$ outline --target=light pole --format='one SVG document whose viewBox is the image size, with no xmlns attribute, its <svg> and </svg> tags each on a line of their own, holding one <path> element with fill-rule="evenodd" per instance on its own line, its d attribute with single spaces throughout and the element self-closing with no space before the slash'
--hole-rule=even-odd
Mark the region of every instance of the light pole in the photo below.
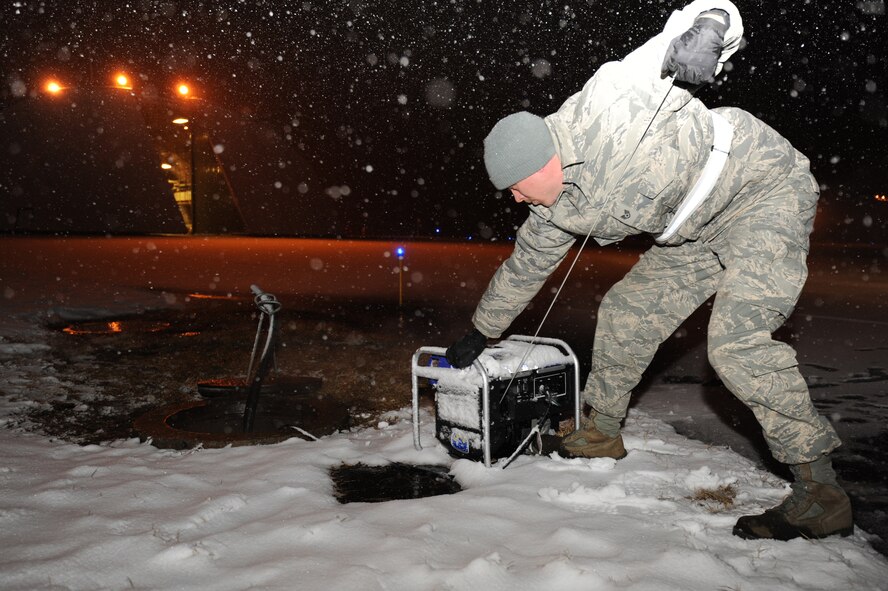
<svg viewBox="0 0 888 591">
<path fill-rule="evenodd" d="M 398 271 L 399 281 L 399 307 L 403 306 L 403 286 L 404 264 L 405 248 L 402 246 L 398 246 L 396 249 L 396 253 L 398 260 L 398 265 L 399 273 Z"/>
<path fill-rule="evenodd" d="M 190 193 L 191 233 L 194 234 L 196 229 L 196 219 L 195 186 L 195 156 L 194 141 L 193 122 L 189 119 L 184 117 L 180 117 L 172 120 L 172 123 L 183 126 L 183 128 L 189 132 L 189 175 Z"/>
<path fill-rule="evenodd" d="M 190 151 L 190 169 L 191 201 L 191 219 L 192 225 L 191 230 L 192 234 L 196 234 L 198 229 L 197 220 L 197 177 L 196 173 L 195 122 L 196 116 L 195 109 L 191 108 L 189 113 L 190 119 L 184 118 L 175 119 L 173 123 L 188 124 Z M 180 98 L 188 100 L 193 100 L 197 97 L 192 96 L 192 91 L 188 84 L 183 83 L 179 83 L 175 89 Z"/>
</svg>

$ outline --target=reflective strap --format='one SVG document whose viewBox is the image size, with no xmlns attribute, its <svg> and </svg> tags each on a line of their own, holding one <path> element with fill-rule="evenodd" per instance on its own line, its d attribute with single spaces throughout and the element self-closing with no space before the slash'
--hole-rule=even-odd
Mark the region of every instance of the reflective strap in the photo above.
<svg viewBox="0 0 888 591">
<path fill-rule="evenodd" d="M 711 193 L 728 158 L 733 136 L 733 126 L 722 116 L 710 110 L 713 126 L 713 145 L 706 163 L 697 181 L 682 201 L 678 209 L 664 232 L 655 239 L 658 243 L 664 242 L 673 236 L 678 229 L 699 207 Z"/>
</svg>

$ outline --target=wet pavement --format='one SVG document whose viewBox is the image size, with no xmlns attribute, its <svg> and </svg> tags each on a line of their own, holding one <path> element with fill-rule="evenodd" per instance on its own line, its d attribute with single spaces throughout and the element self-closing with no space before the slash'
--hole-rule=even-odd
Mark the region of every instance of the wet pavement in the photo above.
<svg viewBox="0 0 888 591">
<path fill-rule="evenodd" d="M 256 313 L 251 301 L 222 299 L 192 301 L 175 309 L 147 312 L 139 316 L 76 323 L 54 320 L 47 325 L 52 329 L 50 363 L 59 380 L 75 384 L 65 395 L 28 408 L 18 422 L 31 423 L 42 432 L 81 444 L 96 443 L 137 435 L 131 426 L 138 417 L 158 408 L 210 398 L 246 376 L 256 328 Z M 413 326 L 426 323 L 422 309 L 403 310 L 388 304 L 331 304 L 329 315 L 286 307 L 279 314 L 280 333 L 273 376 L 287 392 L 271 394 L 264 387 L 258 405 L 264 420 L 273 414 L 288 424 L 325 434 L 339 428 L 374 424 L 374 419 L 409 402 L 409 357 L 419 345 L 411 332 Z M 237 409 L 219 414 L 222 422 L 236 422 Z M 185 428 L 196 427 L 202 419 L 194 418 Z"/>
</svg>

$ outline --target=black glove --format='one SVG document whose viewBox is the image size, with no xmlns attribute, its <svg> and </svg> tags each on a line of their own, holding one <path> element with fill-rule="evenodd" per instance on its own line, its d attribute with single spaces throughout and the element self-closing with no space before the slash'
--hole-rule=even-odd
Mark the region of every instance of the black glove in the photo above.
<svg viewBox="0 0 888 591">
<path fill-rule="evenodd" d="M 467 334 L 458 341 L 450 346 L 446 351 L 446 359 L 453 367 L 460 368 L 470 366 L 486 347 L 487 337 L 477 330 L 473 328 L 473 330 Z"/>
<path fill-rule="evenodd" d="M 724 42 L 724 36 L 730 25 L 730 19 L 728 13 L 717 8 L 703 13 L 696 19 L 693 26 L 683 34 L 672 41 L 664 59 L 661 70 L 663 76 L 672 75 L 675 80 L 695 85 L 713 81 Z"/>
</svg>

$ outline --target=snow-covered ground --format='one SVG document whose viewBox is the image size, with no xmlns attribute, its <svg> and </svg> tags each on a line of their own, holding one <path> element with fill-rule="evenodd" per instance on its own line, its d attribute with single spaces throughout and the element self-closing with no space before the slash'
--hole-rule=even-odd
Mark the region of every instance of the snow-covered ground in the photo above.
<svg viewBox="0 0 888 591">
<path fill-rule="evenodd" d="M 858 528 L 853 537 L 791 542 L 745 541 L 730 535 L 736 517 L 774 505 L 788 490 L 785 482 L 729 449 L 681 437 L 665 420 L 676 409 L 634 407 L 624 433 L 629 456 L 620 462 L 522 456 L 507 470 L 449 458 L 433 440 L 430 415 L 423 411 L 423 451 L 413 450 L 409 414 L 410 387 L 403 383 L 404 409 L 379 418 L 378 426 L 329 436 L 316 443 L 294 438 L 278 445 L 175 452 L 128 440 L 82 447 L 18 429 L 0 429 L 0 546 L 0 589 L 599 589 L 704 590 L 887 589 L 888 561 L 870 547 L 867 534 Z M 64 395 L 71 386 L 54 376 L 46 360 L 50 341 L 43 323 L 52 314 L 86 318 L 178 304 L 189 291 L 242 291 L 253 282 L 274 293 L 370 298 L 398 297 L 393 245 L 326 241 L 154 238 L 40 240 L 2 239 L 0 353 L 3 422 L 36 399 Z M 506 247 L 419 244 L 408 250 L 406 293 L 415 300 L 468 311 Z M 458 494 L 376 504 L 338 504 L 327 470 L 344 462 L 380 465 L 393 462 L 446 464 L 464 490 Z M 869 385 L 880 381 L 853 380 L 860 350 L 879 349 L 879 338 L 856 339 L 852 312 L 859 304 L 840 301 L 813 264 L 812 305 L 822 307 L 795 321 L 800 343 L 820 339 L 822 358 L 806 358 L 838 384 Z M 587 288 L 631 262 L 633 254 L 587 254 L 572 289 Z M 682 381 L 651 386 L 643 398 L 672 397 L 681 416 L 708 412 L 677 391 Z M 849 280 L 860 297 L 884 292 L 885 280 L 869 266 L 865 284 L 852 281 L 857 270 L 837 269 L 835 281 Z M 676 358 L 677 377 L 700 376 L 690 347 Z M 561 312 L 562 324 L 581 314 L 582 299 L 569 289 Z M 725 487 L 737 493 L 729 504 L 704 498 Z M 834 317 L 845 320 L 834 334 L 811 331 Z M 463 332 L 464 326 L 440 329 L 440 345 Z"/>
<path fill-rule="evenodd" d="M 464 489 L 459 494 L 377 504 L 340 504 L 333 498 L 328 469 L 343 462 L 382 464 L 390 462 L 447 463 L 451 461 L 437 445 L 414 451 L 408 412 L 387 418 L 383 427 L 327 437 L 317 444 L 295 439 L 274 446 L 179 452 L 158 450 L 134 440 L 87 448 L 53 442 L 36 435 L 0 431 L 4 460 L 2 475 L 2 588 L 7 589 L 459 589 L 638 589 L 686 591 L 720 589 L 883 589 L 888 576 L 888 563 L 865 544 L 863 536 L 814 542 L 747 542 L 730 535 L 736 517 L 777 502 L 785 492 L 785 484 L 730 451 L 685 439 L 661 422 L 635 412 L 626 429 L 627 458 L 622 461 L 521 457 L 506 471 L 459 459 L 450 468 Z M 734 509 L 692 500 L 697 491 L 732 484 L 740 491 Z M 424 440 L 434 440 L 427 426 Z"/>
</svg>

